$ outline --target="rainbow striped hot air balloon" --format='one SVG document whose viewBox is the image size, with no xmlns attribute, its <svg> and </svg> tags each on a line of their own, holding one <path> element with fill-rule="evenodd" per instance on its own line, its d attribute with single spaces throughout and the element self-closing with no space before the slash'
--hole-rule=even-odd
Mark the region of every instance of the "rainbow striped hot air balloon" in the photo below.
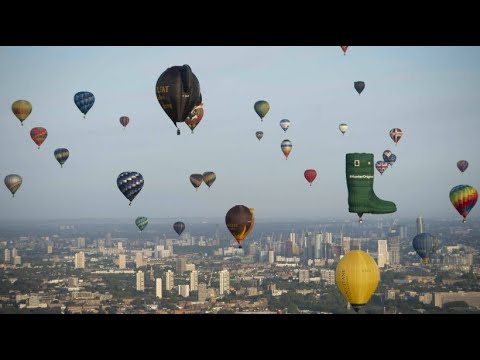
<svg viewBox="0 0 480 360">
<path fill-rule="evenodd" d="M 463 216 L 463 223 L 466 223 L 466 218 L 471 210 L 475 205 L 478 199 L 478 194 L 477 190 L 473 187 L 468 185 L 458 185 L 451 189 L 450 194 L 450 200 L 452 204 L 459 213 L 459 214 Z"/>
</svg>

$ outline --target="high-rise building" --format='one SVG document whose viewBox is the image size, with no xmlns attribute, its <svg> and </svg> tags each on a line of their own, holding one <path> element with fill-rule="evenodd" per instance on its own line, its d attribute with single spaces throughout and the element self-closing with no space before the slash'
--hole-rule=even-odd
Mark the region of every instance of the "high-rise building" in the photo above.
<svg viewBox="0 0 480 360">
<path fill-rule="evenodd" d="M 165 274 L 165 286 L 167 291 L 171 291 L 174 287 L 174 273 L 170 270 L 168 270 Z"/>
<path fill-rule="evenodd" d="M 74 277 L 67 279 L 67 283 L 68 287 L 78 287 L 79 285 L 79 279 L 75 277 Z"/>
<path fill-rule="evenodd" d="M 321 279 L 328 285 L 335 285 L 335 270 L 329 269 L 321 269 L 320 271 Z"/>
<path fill-rule="evenodd" d="M 111 233 L 107 233 L 106 235 L 105 244 L 106 247 L 112 247 L 112 238 Z"/>
<path fill-rule="evenodd" d="M 189 286 L 188 284 L 186 285 L 178 285 L 178 295 L 184 297 L 189 297 Z"/>
<path fill-rule="evenodd" d="M 321 233 L 315 235 L 314 252 L 314 258 L 316 259 L 320 259 L 321 257 L 321 251 L 323 239 L 323 234 Z"/>
<path fill-rule="evenodd" d="M 126 255 L 124 254 L 119 254 L 118 263 L 119 269 L 126 269 Z"/>
<path fill-rule="evenodd" d="M 293 231 L 292 233 L 291 231 L 289 241 L 293 243 L 297 242 L 296 241 L 296 235 Z"/>
<path fill-rule="evenodd" d="M 152 266 L 151 265 L 149 272 L 149 277 L 150 281 L 154 282 L 155 280 L 154 271 Z"/>
<path fill-rule="evenodd" d="M 16 248 L 13 248 L 11 252 L 11 258 L 13 258 L 18 255 Z"/>
<path fill-rule="evenodd" d="M 86 239 L 83 237 L 79 237 L 77 240 L 77 247 L 80 248 L 85 248 L 86 244 Z"/>
<path fill-rule="evenodd" d="M 156 245 L 154 248 L 154 256 L 156 259 L 161 258 L 161 253 L 164 249 L 164 246 L 162 245 Z"/>
<path fill-rule="evenodd" d="M 177 258 L 176 263 L 176 272 L 181 275 L 186 271 L 186 258 L 182 256 L 182 257 Z"/>
<path fill-rule="evenodd" d="M 18 255 L 14 257 L 13 260 L 13 265 L 21 265 L 21 256 L 18 256 Z"/>
<path fill-rule="evenodd" d="M 143 292 L 145 290 L 144 281 L 144 274 L 142 271 L 138 271 L 136 274 L 136 290 L 139 291 Z"/>
<path fill-rule="evenodd" d="M 274 252 L 273 250 L 269 250 L 268 253 L 268 262 L 271 264 L 275 262 L 275 257 Z"/>
<path fill-rule="evenodd" d="M 248 247 L 248 254 L 251 256 L 256 256 L 258 248 L 256 243 L 250 243 Z"/>
<path fill-rule="evenodd" d="M 119 241 L 117 244 L 117 249 L 119 253 L 123 252 L 124 248 L 123 250 L 123 243 Z"/>
<path fill-rule="evenodd" d="M 399 265 L 400 263 L 400 242 L 399 237 L 395 236 L 396 237 L 391 237 L 388 242 L 389 254 L 389 263 L 392 265 Z"/>
<path fill-rule="evenodd" d="M 361 239 L 352 239 L 351 243 L 350 244 L 350 250 L 361 250 Z"/>
<path fill-rule="evenodd" d="M 220 278 L 220 287 L 219 291 L 220 295 L 231 292 L 230 291 L 230 278 L 229 271 L 227 270 L 223 270 L 219 272 Z"/>
<path fill-rule="evenodd" d="M 203 302 L 206 301 L 207 297 L 208 297 L 207 292 L 207 287 L 205 283 L 201 283 L 199 284 L 198 285 L 198 300 L 199 302 Z"/>
<path fill-rule="evenodd" d="M 342 251 L 345 256 L 351 249 L 351 237 L 346 237 L 345 235 L 342 239 Z"/>
<path fill-rule="evenodd" d="M 194 271 L 195 269 L 195 264 L 188 264 L 187 262 L 186 267 L 186 271 Z"/>
<path fill-rule="evenodd" d="M 5 249 L 4 252 L 4 259 L 5 263 L 9 263 L 11 260 L 11 251 L 9 249 Z"/>
<path fill-rule="evenodd" d="M 83 252 L 79 252 L 75 254 L 75 268 L 78 269 L 84 269 L 85 267 L 85 253 Z"/>
<path fill-rule="evenodd" d="M 377 261 L 379 269 L 380 268 L 384 268 L 386 266 L 385 265 L 389 264 L 389 256 L 387 246 L 387 240 L 378 240 L 378 257 Z"/>
<path fill-rule="evenodd" d="M 333 242 L 333 233 L 331 232 L 325 232 L 325 243 L 328 244 L 332 244 Z"/>
<path fill-rule="evenodd" d="M 309 281 L 309 270 L 307 269 L 305 270 L 299 270 L 299 283 L 308 283 Z"/>
<path fill-rule="evenodd" d="M 47 254 L 52 254 L 53 252 L 53 244 L 48 244 L 47 247 Z"/>
<path fill-rule="evenodd" d="M 425 227 L 424 220 L 422 216 L 419 216 L 416 220 L 417 234 L 424 233 L 425 231 Z"/>
<path fill-rule="evenodd" d="M 195 270 L 190 273 L 190 290 L 193 291 L 197 291 L 198 289 L 198 271 Z"/>
<path fill-rule="evenodd" d="M 136 251 L 135 258 L 135 264 L 136 268 L 139 268 L 143 266 L 143 252 L 139 252 L 141 251 L 137 252 Z"/>
<path fill-rule="evenodd" d="M 162 280 L 161 278 L 157 278 L 155 283 L 156 285 L 156 297 L 160 299 L 162 299 Z"/>
</svg>

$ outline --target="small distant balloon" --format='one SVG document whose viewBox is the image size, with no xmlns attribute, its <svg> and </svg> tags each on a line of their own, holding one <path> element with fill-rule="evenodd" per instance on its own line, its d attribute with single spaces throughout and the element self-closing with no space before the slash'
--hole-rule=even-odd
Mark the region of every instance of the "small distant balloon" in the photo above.
<svg viewBox="0 0 480 360">
<path fill-rule="evenodd" d="M 86 91 L 82 91 L 77 93 L 74 95 L 74 101 L 79 110 L 84 114 L 84 119 L 87 113 L 92 107 L 94 105 L 95 99 L 94 95 L 90 92 Z"/>
<path fill-rule="evenodd" d="M 18 100 L 13 103 L 11 108 L 14 115 L 18 118 L 21 123 L 22 127 L 23 125 L 23 121 L 30 115 L 32 111 L 32 107 L 31 103 L 26 100 Z"/>
<path fill-rule="evenodd" d="M 10 174 L 5 177 L 4 182 L 6 186 L 12 194 L 13 197 L 22 184 L 23 181 L 21 176 L 16 174 Z"/>
<path fill-rule="evenodd" d="M 316 170 L 312 169 L 307 169 L 306 171 L 305 169 L 304 175 L 305 179 L 310 183 L 310 187 L 311 186 L 313 182 L 316 178 L 317 177 L 317 173 Z"/>
<path fill-rule="evenodd" d="M 347 50 L 349 46 L 340 46 L 342 50 L 344 53 L 345 56 L 347 51 Z"/>
<path fill-rule="evenodd" d="M 185 225 L 184 223 L 179 221 L 180 222 L 175 222 L 173 226 L 175 232 L 180 236 L 184 230 L 185 229 Z"/>
<path fill-rule="evenodd" d="M 281 144 L 281 149 L 285 156 L 287 160 L 290 153 L 291 153 L 292 148 L 292 144 L 289 139 L 285 139 Z"/>
<path fill-rule="evenodd" d="M 127 125 L 128 125 L 130 120 L 129 117 L 125 116 L 121 116 L 119 120 L 121 124 L 125 129 Z"/>
<path fill-rule="evenodd" d="M 463 173 L 465 172 L 469 165 L 468 161 L 464 160 L 461 160 L 457 162 L 457 168 Z"/>
<path fill-rule="evenodd" d="M 396 155 L 394 154 L 389 150 L 385 150 L 383 154 L 383 158 L 386 163 L 388 163 L 388 165 L 393 166 L 396 160 Z"/>
<path fill-rule="evenodd" d="M 258 140 L 260 141 L 263 137 L 264 133 L 261 131 L 257 131 L 255 134 Z"/>
<path fill-rule="evenodd" d="M 268 102 L 264 100 L 259 100 L 261 101 L 257 101 L 254 105 L 254 109 L 257 114 L 261 119 L 263 122 L 263 119 L 267 114 L 270 108 L 270 106 Z"/>
<path fill-rule="evenodd" d="M 144 178 L 140 173 L 132 171 L 128 171 L 126 172 L 122 172 L 117 178 L 117 185 L 119 189 L 126 198 L 130 201 L 129 206 L 132 202 L 142 189 L 144 185 Z"/>
<path fill-rule="evenodd" d="M 375 165 L 375 167 L 381 175 L 388 169 L 388 163 L 384 161 L 377 161 Z"/>
<path fill-rule="evenodd" d="M 191 129 L 192 135 L 194 132 L 194 130 L 198 125 L 203 118 L 204 114 L 204 107 L 202 103 L 194 108 L 185 121 L 186 125 Z"/>
<path fill-rule="evenodd" d="M 344 123 L 343 123 L 339 125 L 339 129 L 342 133 L 344 135 L 347 131 L 348 129 L 348 125 Z"/>
<path fill-rule="evenodd" d="M 449 195 L 451 203 L 463 218 L 463 223 L 465 223 L 468 215 L 475 205 L 478 199 L 478 194 L 477 190 L 473 187 L 469 185 L 459 185 L 452 188 Z"/>
<path fill-rule="evenodd" d="M 216 175 L 214 172 L 208 171 L 203 174 L 203 182 L 210 188 L 215 181 L 216 179 Z"/>
<path fill-rule="evenodd" d="M 42 127 L 34 127 L 36 128 L 32 128 L 30 132 L 30 135 L 33 141 L 37 144 L 38 148 L 39 150 L 40 148 L 40 147 L 46 139 L 48 135 L 48 133 L 46 129 Z"/>
<path fill-rule="evenodd" d="M 143 232 L 144 228 L 148 225 L 148 219 L 145 217 L 141 216 L 136 218 L 135 223 L 141 232 L 142 230 Z"/>
<path fill-rule="evenodd" d="M 365 88 L 365 83 L 362 81 L 358 81 L 354 82 L 354 87 L 356 91 L 357 91 L 359 95 L 362 93 Z"/>
<path fill-rule="evenodd" d="M 415 236 L 412 242 L 412 245 L 414 249 L 420 257 L 424 263 L 428 263 L 433 254 L 439 249 L 440 243 L 438 239 L 432 235 L 428 233 L 420 233 Z"/>
<path fill-rule="evenodd" d="M 290 126 L 290 120 L 286 119 L 284 119 L 280 121 L 280 126 L 284 131 L 285 132 L 287 131 Z"/>
<path fill-rule="evenodd" d="M 59 148 L 54 151 L 54 153 L 55 159 L 58 161 L 62 168 L 63 168 L 63 165 L 69 157 L 69 150 L 65 148 Z"/>
<path fill-rule="evenodd" d="M 203 181 L 203 175 L 201 174 L 192 174 L 190 177 L 190 181 L 193 186 L 197 191 L 199 187 L 200 187 Z"/>
<path fill-rule="evenodd" d="M 391 138 L 395 143 L 396 144 L 399 142 L 403 135 L 403 134 L 402 130 L 398 128 L 395 128 L 391 130 L 389 134 Z"/>
</svg>

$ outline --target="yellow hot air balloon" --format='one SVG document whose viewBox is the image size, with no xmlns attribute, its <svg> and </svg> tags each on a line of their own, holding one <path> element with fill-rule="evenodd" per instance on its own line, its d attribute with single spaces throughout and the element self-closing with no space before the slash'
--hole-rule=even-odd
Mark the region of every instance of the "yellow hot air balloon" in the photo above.
<svg viewBox="0 0 480 360">
<path fill-rule="evenodd" d="M 29 116 L 32 111 L 32 106 L 29 101 L 23 100 L 16 100 L 12 105 L 12 111 L 15 115 L 20 121 L 22 126 L 23 126 L 23 121 Z"/>
<path fill-rule="evenodd" d="M 357 312 L 368 302 L 375 291 L 379 281 L 379 271 L 376 263 L 370 255 L 361 250 L 354 250 L 347 253 L 339 262 L 336 269 L 336 283 L 339 290 L 345 298 Z"/>
</svg>

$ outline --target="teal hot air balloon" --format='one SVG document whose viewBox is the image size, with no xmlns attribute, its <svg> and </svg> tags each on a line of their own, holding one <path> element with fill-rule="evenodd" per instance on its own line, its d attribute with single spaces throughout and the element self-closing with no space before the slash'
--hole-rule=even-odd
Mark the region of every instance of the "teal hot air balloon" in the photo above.
<svg viewBox="0 0 480 360">
<path fill-rule="evenodd" d="M 263 120 L 263 119 L 267 114 L 269 112 L 270 106 L 268 102 L 264 100 L 259 100 L 261 101 L 257 101 L 254 105 L 254 109 L 257 114 L 261 119 L 262 122 Z"/>
<path fill-rule="evenodd" d="M 84 114 L 84 118 L 89 110 L 91 109 L 95 102 L 95 98 L 93 94 L 90 92 L 86 91 L 82 91 L 77 93 L 74 95 L 74 101 L 79 110 Z"/>
<path fill-rule="evenodd" d="M 413 240 L 412 245 L 414 249 L 420 257 L 424 263 L 428 263 L 433 254 L 439 249 L 440 243 L 438 239 L 432 235 L 428 233 L 420 233 L 415 236 Z"/>
<path fill-rule="evenodd" d="M 137 217 L 135 221 L 136 226 L 138 227 L 140 231 L 143 231 L 148 224 L 148 219 L 146 217 L 140 216 L 141 217 Z"/>
<path fill-rule="evenodd" d="M 62 168 L 63 168 L 63 165 L 69 157 L 69 150 L 65 148 L 59 148 L 54 151 L 54 153 L 55 159 L 58 161 Z"/>
</svg>

